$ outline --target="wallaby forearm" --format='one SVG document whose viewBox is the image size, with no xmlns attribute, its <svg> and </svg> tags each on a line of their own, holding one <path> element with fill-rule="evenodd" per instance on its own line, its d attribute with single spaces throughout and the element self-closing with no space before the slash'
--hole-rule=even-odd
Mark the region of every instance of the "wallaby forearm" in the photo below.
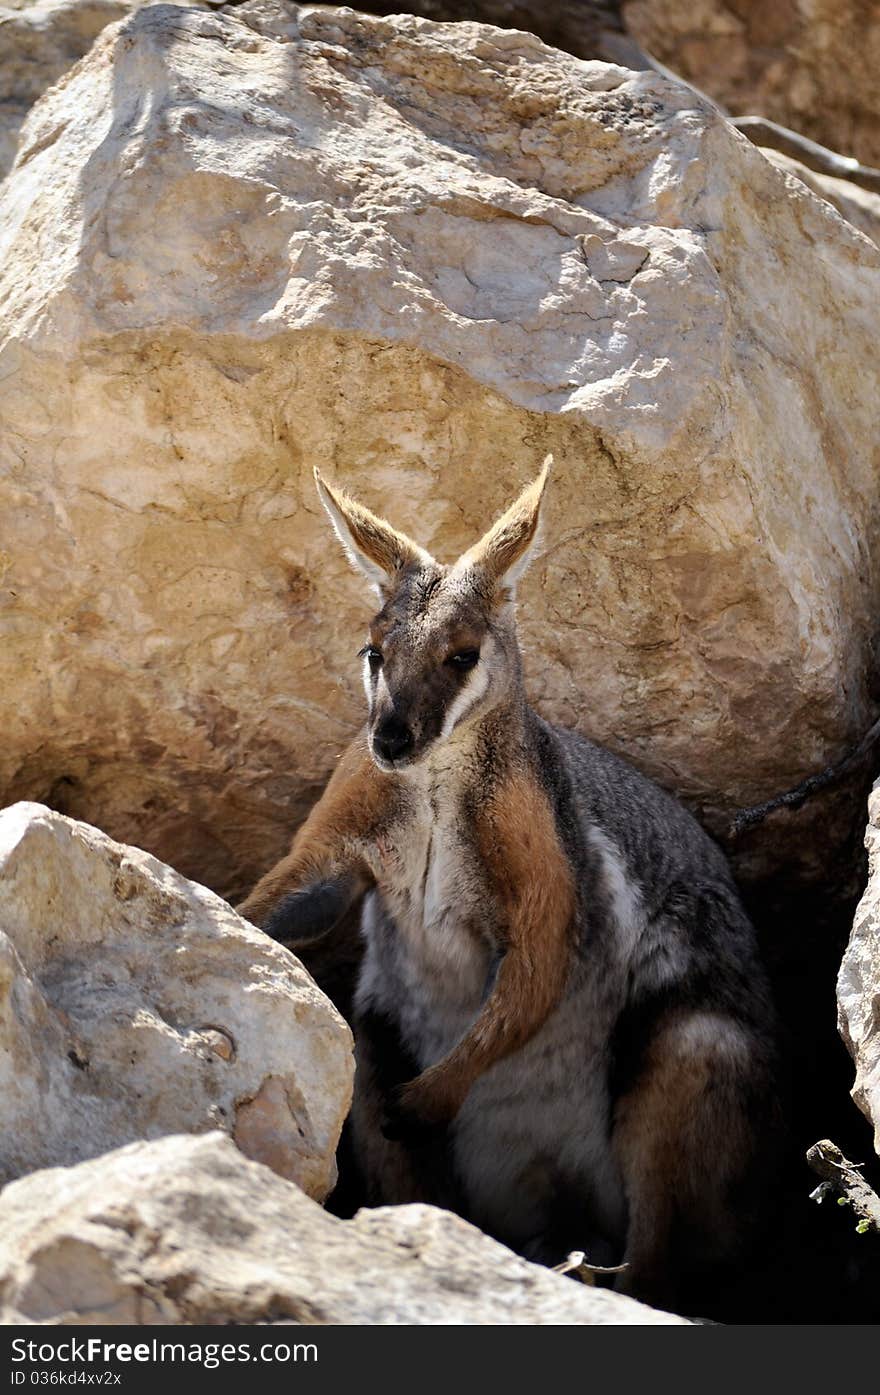
<svg viewBox="0 0 880 1395">
<path fill-rule="evenodd" d="M 304 941 L 331 929 L 369 885 L 372 877 L 363 853 L 380 819 L 392 787 L 371 762 L 363 738 L 358 738 L 344 753 L 323 794 L 294 839 L 290 852 L 259 881 L 245 901 L 237 908 L 242 916 L 278 938 Z"/>
<path fill-rule="evenodd" d="M 575 890 L 570 863 L 561 845 L 547 797 L 528 774 L 520 774 L 507 780 L 481 814 L 478 829 L 479 848 L 489 882 L 505 913 L 503 955 L 492 990 L 470 1030 L 447 1056 L 404 1087 L 399 1098 L 403 1109 L 431 1122 L 453 1118 L 474 1081 L 496 1062 L 525 1044 L 541 1027 L 563 996 L 571 966 L 574 940 Z"/>
<path fill-rule="evenodd" d="M 344 839 L 335 846 L 323 843 L 319 852 L 307 839 L 304 846 L 296 847 L 261 879 L 244 902 L 236 908 L 240 915 L 276 938 L 289 939 L 310 939 L 333 927 L 368 885 L 356 854 Z"/>
<path fill-rule="evenodd" d="M 356 866 L 286 892 L 263 920 L 262 929 L 274 939 L 284 943 L 293 943 L 302 948 L 329 933 L 339 924 L 367 888 L 367 880 Z"/>
<path fill-rule="evenodd" d="M 551 972 L 539 973 L 521 947 L 509 950 L 500 967 L 495 987 L 478 1019 L 462 1040 L 448 1055 L 400 1090 L 400 1100 L 403 1108 L 430 1122 L 448 1121 L 454 1117 L 474 1082 L 496 1062 L 525 1044 L 540 1028 L 562 997 L 570 965 L 567 953 L 567 926 L 557 928 L 562 954 Z"/>
</svg>

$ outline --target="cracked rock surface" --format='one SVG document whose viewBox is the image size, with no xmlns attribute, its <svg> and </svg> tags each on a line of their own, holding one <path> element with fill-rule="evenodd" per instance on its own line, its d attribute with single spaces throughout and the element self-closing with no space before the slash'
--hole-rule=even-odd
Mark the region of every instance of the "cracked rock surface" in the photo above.
<svg viewBox="0 0 880 1395">
<path fill-rule="evenodd" d="M 350 1222 L 331 1217 L 289 1182 L 241 1156 L 220 1133 L 199 1138 L 175 1137 L 133 1145 L 77 1167 L 40 1172 L 7 1187 L 0 1195 L 0 1322 L 163 1324 L 290 1323 L 343 1324 L 686 1324 L 686 1319 L 661 1312 L 609 1291 L 583 1286 L 521 1259 L 456 1216 L 422 1204 L 362 1211 Z"/>
<path fill-rule="evenodd" d="M 251 1 L 227 15 L 154 5 L 105 30 L 90 53 L 32 108 L 21 133 L 18 164 L 0 191 L 0 510 L 12 522 L 0 538 L 0 684 L 16 698 L 5 714 L 0 799 L 35 798 L 141 845 L 234 899 L 280 855 L 362 716 L 358 649 L 372 604 L 332 540 L 313 490 L 312 465 L 350 487 L 446 560 L 463 551 L 551 450 L 556 458 L 542 549 L 520 592 L 528 687 L 540 712 L 621 750 L 724 833 L 730 817 L 838 758 L 872 721 L 867 677 L 876 636 L 880 252 L 681 87 L 658 76 L 571 58 L 521 33 Z M 793 876 L 824 878 L 840 830 L 824 813 L 782 844 L 766 836 L 738 870 L 759 876 L 793 856 Z"/>
<path fill-rule="evenodd" d="M 293 956 L 237 916 L 223 901 L 138 849 L 117 844 L 98 831 L 37 805 L 21 803 L 0 813 L 0 1184 L 38 1168 L 79 1162 L 133 1140 L 218 1129 L 230 1133 L 240 1148 L 322 1201 L 335 1181 L 335 1148 L 350 1099 L 353 1067 L 349 1029 Z"/>
</svg>

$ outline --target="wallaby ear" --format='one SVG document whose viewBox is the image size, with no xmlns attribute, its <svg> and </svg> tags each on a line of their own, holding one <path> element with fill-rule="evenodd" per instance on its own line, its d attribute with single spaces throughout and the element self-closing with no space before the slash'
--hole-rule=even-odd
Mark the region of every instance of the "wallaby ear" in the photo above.
<svg viewBox="0 0 880 1395">
<path fill-rule="evenodd" d="M 413 563 L 424 565 L 434 562 L 430 554 L 343 491 L 329 487 L 315 467 L 314 475 L 319 497 L 349 558 L 381 595 L 388 587 L 389 581 L 404 567 Z"/>
<path fill-rule="evenodd" d="M 548 453 L 537 477 L 495 523 L 479 542 L 472 547 L 456 564 L 457 568 L 476 570 L 484 574 L 493 584 L 503 582 L 512 591 L 529 564 L 531 553 L 538 531 L 541 501 L 553 459 Z"/>
</svg>

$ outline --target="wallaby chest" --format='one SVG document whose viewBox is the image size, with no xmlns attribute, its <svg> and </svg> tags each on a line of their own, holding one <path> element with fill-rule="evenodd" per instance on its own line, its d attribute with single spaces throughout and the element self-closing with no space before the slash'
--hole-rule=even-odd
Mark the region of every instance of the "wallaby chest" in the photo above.
<svg viewBox="0 0 880 1395">
<path fill-rule="evenodd" d="M 420 1039 L 424 1032 L 432 1039 L 421 1044 L 430 1056 L 444 1048 L 441 1039 L 458 1035 L 480 1010 L 493 960 L 497 910 L 475 847 L 466 811 L 465 787 L 449 775 L 425 780 L 411 790 L 404 810 L 371 850 L 377 904 L 364 921 L 368 955 L 375 970 L 375 981 L 393 1002 L 395 1014 L 412 1023 L 412 1034 Z"/>
<path fill-rule="evenodd" d="M 376 883 L 407 944 L 421 952 L 433 969 L 455 969 L 450 960 L 470 961 L 474 957 L 469 951 L 481 951 L 475 957 L 481 964 L 490 945 L 495 913 L 466 813 L 463 787 L 446 777 L 421 783 L 410 792 L 405 810 L 379 841 L 374 854 Z"/>
</svg>

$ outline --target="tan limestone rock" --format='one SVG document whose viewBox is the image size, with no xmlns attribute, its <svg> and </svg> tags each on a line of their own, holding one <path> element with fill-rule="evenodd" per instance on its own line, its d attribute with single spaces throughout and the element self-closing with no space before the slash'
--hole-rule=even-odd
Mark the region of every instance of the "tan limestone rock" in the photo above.
<svg viewBox="0 0 880 1395">
<path fill-rule="evenodd" d="M 244 1157 L 219 1133 L 198 1138 L 174 1137 L 129 1146 L 74 1168 L 40 1171 L 0 1192 L 0 1323 L 153 1324 L 303 1323 L 308 1324 L 581 1324 L 586 1325 L 683 1324 L 687 1321 L 608 1291 L 586 1287 L 527 1262 L 452 1214 L 421 1204 L 361 1212 L 350 1222 L 331 1217 L 294 1186 Z"/>
<path fill-rule="evenodd" d="M 95 829 L 33 804 L 18 804 L 0 813 L 0 1183 L 45 1166 L 78 1162 L 133 1140 L 221 1128 L 232 1134 L 242 1150 L 322 1200 L 335 1181 L 335 1148 L 350 1099 L 353 1069 L 349 1029 L 293 956 L 245 922 L 214 894 L 186 880 L 139 849 L 116 844 Z"/>
<path fill-rule="evenodd" d="M 0 7 L 0 179 L 8 171 L 14 160 L 20 127 L 33 103 L 89 50 L 98 34 L 109 24 L 125 16 L 144 0 L 6 0 Z"/>
<path fill-rule="evenodd" d="M 848 180 L 821 174 L 809 169 L 798 161 L 780 152 L 765 148 L 763 152 L 775 165 L 794 176 L 820 197 L 832 204 L 845 219 L 874 242 L 880 246 L 880 194 L 873 193 Z"/>
</svg>

